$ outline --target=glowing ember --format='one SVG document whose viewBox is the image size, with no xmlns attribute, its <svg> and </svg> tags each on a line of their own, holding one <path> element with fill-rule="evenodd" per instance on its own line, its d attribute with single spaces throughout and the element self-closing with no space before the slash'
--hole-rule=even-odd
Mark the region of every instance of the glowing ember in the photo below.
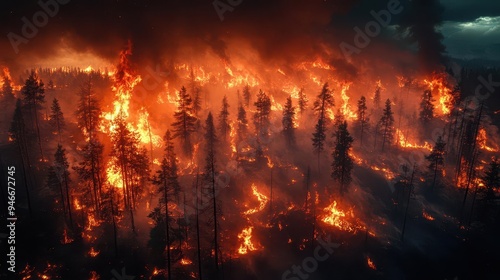
<svg viewBox="0 0 500 280">
<path fill-rule="evenodd" d="M 88 253 L 90 255 L 88 256 L 95 257 L 98 255 L 99 255 L 100 251 L 95 250 L 92 246 Z"/>
<path fill-rule="evenodd" d="M 259 212 L 264 209 L 269 199 L 268 198 L 268 197 L 263 194 L 259 192 L 255 184 L 252 184 L 252 188 L 253 194 L 258 200 L 259 202 L 259 206 L 256 208 L 247 210 L 242 214 L 247 215 L 253 214 Z"/>
<path fill-rule="evenodd" d="M 248 253 L 248 252 L 255 251 L 259 249 L 252 241 L 252 235 L 253 227 L 249 227 L 244 229 L 243 230 L 239 235 L 238 233 L 238 238 L 242 240 L 242 243 L 239 248 L 238 251 L 239 254 L 244 255 Z"/>
<path fill-rule="evenodd" d="M 188 265 L 192 264 L 192 261 L 191 260 L 186 258 L 182 258 L 180 261 L 181 264 L 184 265 Z"/>
<path fill-rule="evenodd" d="M 61 241 L 62 244 L 68 244 L 74 241 L 73 239 L 68 236 L 67 231 L 68 230 L 64 229 L 63 234 L 63 239 Z"/>
<path fill-rule="evenodd" d="M 369 256 L 368 258 L 367 256 L 367 264 L 370 269 L 375 270 L 377 269 L 374 263 Z"/>
<path fill-rule="evenodd" d="M 430 221 L 434 221 L 435 219 L 434 217 L 429 214 L 424 210 L 423 209 L 422 215 L 424 218 Z"/>
</svg>

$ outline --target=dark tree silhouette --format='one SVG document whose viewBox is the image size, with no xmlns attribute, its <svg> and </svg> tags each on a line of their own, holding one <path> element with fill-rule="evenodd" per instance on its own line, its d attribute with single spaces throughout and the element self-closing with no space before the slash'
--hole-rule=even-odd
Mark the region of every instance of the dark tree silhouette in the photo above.
<svg viewBox="0 0 500 280">
<path fill-rule="evenodd" d="M 269 97 L 264 91 L 260 90 L 258 95 L 257 100 L 254 104 L 256 107 L 256 111 L 254 115 L 254 120 L 255 130 L 259 140 L 263 138 L 268 138 L 269 134 L 270 119 L 269 119 L 271 111 L 271 102 Z"/>
<path fill-rule="evenodd" d="M 250 88 L 247 84 L 243 89 L 243 93 L 244 103 L 247 108 L 249 107 L 251 99 L 251 95 Z"/>
<path fill-rule="evenodd" d="M 351 156 L 349 153 L 352 147 L 353 139 L 350 135 L 347 128 L 347 122 L 345 121 L 339 125 L 337 130 L 334 135 L 335 135 L 335 139 L 334 150 L 332 154 L 333 160 L 332 167 L 332 171 L 331 175 L 334 180 L 339 183 L 340 187 L 340 194 L 342 195 L 346 192 L 348 187 L 352 180 L 351 174 L 353 167 L 353 161 Z"/>
<path fill-rule="evenodd" d="M 16 105 L 13 117 L 9 131 L 9 136 L 16 145 L 18 149 L 21 160 L 22 171 L 27 199 L 28 209 L 31 217 L 32 215 L 32 209 L 31 204 L 29 187 L 31 183 L 29 180 L 32 172 L 30 160 L 28 151 L 27 142 L 27 136 L 25 124 L 22 111 L 22 104 L 21 99 L 17 99 Z"/>
<path fill-rule="evenodd" d="M 373 101 L 374 107 L 375 109 L 379 109 L 381 104 L 381 88 L 378 84 L 377 86 L 373 97 Z"/>
<path fill-rule="evenodd" d="M 32 127 L 36 134 L 41 155 L 42 161 L 44 160 L 40 130 L 39 119 L 38 115 L 40 107 L 45 101 L 45 91 L 43 82 L 39 79 L 35 71 L 31 71 L 31 73 L 21 90 L 23 97 L 24 104 L 28 109 L 30 113 Z"/>
<path fill-rule="evenodd" d="M 283 133 L 287 142 L 288 146 L 293 146 L 295 142 L 295 108 L 292 103 L 292 99 L 290 95 L 286 100 L 285 104 L 283 108 L 282 124 L 283 126 Z"/>
<path fill-rule="evenodd" d="M 170 225 L 172 219 L 169 210 L 169 204 L 174 202 L 176 197 L 178 198 L 180 187 L 178 180 L 176 156 L 174 150 L 173 139 L 169 130 L 167 131 L 164 138 L 165 150 L 165 154 L 163 157 L 161 164 L 161 169 L 157 171 L 155 176 L 153 178 L 153 184 L 158 185 L 158 190 L 161 194 L 159 201 L 159 205 L 150 215 L 154 215 L 155 211 L 158 211 L 157 215 L 162 216 L 165 224 L 165 236 L 167 256 L 167 271 L 168 279 L 171 279 L 172 271 L 171 266 L 172 262 L 171 249 L 171 245 L 173 242 L 171 235 L 172 228 Z"/>
<path fill-rule="evenodd" d="M 66 150 L 59 144 L 56 152 L 54 155 L 54 163 L 52 167 L 54 172 L 58 179 L 61 186 L 64 186 L 66 195 L 66 202 L 69 218 L 71 228 L 73 225 L 71 197 L 71 194 L 69 186 L 71 181 L 70 182 L 69 164 L 66 153 Z"/>
<path fill-rule="evenodd" d="M 230 134 L 231 128 L 229 121 L 229 106 L 226 95 L 225 97 L 224 95 L 222 102 L 221 110 L 218 117 L 218 126 L 220 138 L 222 141 L 227 142 L 229 134 Z"/>
<path fill-rule="evenodd" d="M 358 129 L 360 137 L 360 143 L 362 146 L 364 133 L 368 128 L 369 120 L 367 113 L 366 98 L 362 95 L 359 101 L 358 99 L 357 108 L 357 114 L 356 125 Z"/>
<path fill-rule="evenodd" d="M 100 106 L 95 93 L 93 89 L 93 84 L 90 76 L 82 85 L 80 90 L 79 97 L 78 106 L 76 111 L 76 115 L 78 123 L 79 128 L 83 131 L 84 135 L 90 140 L 92 140 L 98 128 L 99 120 L 101 112 Z"/>
<path fill-rule="evenodd" d="M 209 111 L 205 124 L 205 160 L 204 181 L 208 188 L 209 198 L 212 203 L 213 211 L 213 217 L 212 217 L 214 236 L 214 260 L 216 271 L 220 270 L 219 269 L 219 240 L 218 217 L 217 191 L 216 180 L 217 175 L 216 164 L 216 151 L 215 151 L 217 142 L 218 142 L 212 114 Z"/>
<path fill-rule="evenodd" d="M 320 156 L 324 149 L 325 144 L 327 127 L 329 120 L 326 115 L 327 109 L 331 109 L 334 105 L 334 101 L 333 96 L 331 92 L 328 88 L 328 83 L 325 83 L 323 87 L 314 104 L 314 110 L 318 116 L 318 121 L 315 127 L 315 131 L 312 139 L 314 152 L 317 154 L 318 166 L 318 171 L 320 168 Z"/>
<path fill-rule="evenodd" d="M 307 109 L 308 101 L 309 101 L 306 94 L 305 95 L 304 89 L 301 89 L 299 92 L 298 106 L 300 114 L 303 114 L 306 109 Z"/>
<path fill-rule="evenodd" d="M 59 139 L 59 143 L 61 142 L 61 138 L 62 130 L 64 129 L 65 125 L 65 119 L 58 101 L 55 97 L 52 102 L 50 118 L 49 120 L 54 132 L 57 133 Z"/>
<path fill-rule="evenodd" d="M 190 138 L 192 133 L 195 132 L 197 119 L 193 114 L 192 101 L 191 97 L 187 93 L 185 87 L 182 87 L 178 94 L 177 103 L 178 101 L 178 106 L 174 116 L 175 121 L 172 123 L 173 129 L 173 138 L 180 138 L 183 149 L 184 154 L 190 156 L 192 152 L 192 147 Z"/>
<path fill-rule="evenodd" d="M 391 107 L 391 102 L 388 98 L 385 103 L 385 107 L 383 111 L 383 114 L 379 122 L 378 126 L 380 133 L 382 137 L 382 150 L 383 152 L 386 145 L 386 143 L 389 145 L 393 142 L 394 138 L 394 120 L 393 113 Z"/>
<path fill-rule="evenodd" d="M 426 156 L 426 158 L 429 163 L 428 167 L 429 171 L 433 173 L 433 180 L 432 187 L 434 187 L 438 172 L 441 173 L 444 167 L 444 159 L 446 143 L 444 141 L 442 136 L 439 136 L 430 154 Z"/>
<path fill-rule="evenodd" d="M 423 124 L 427 124 L 428 123 L 433 119 L 434 115 L 434 107 L 432 103 L 433 102 L 432 95 L 432 94 L 430 90 L 425 90 L 423 94 L 421 99 L 419 116 L 420 120 Z"/>
</svg>

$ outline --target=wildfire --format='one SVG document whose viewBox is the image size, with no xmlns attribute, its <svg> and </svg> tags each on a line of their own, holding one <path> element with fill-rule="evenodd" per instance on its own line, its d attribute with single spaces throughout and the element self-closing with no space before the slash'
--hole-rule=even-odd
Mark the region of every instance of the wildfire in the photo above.
<svg viewBox="0 0 500 280">
<path fill-rule="evenodd" d="M 422 215 L 424 218 L 430 221 L 434 221 L 435 219 L 434 217 L 429 214 L 424 210 L 423 209 Z"/>
<path fill-rule="evenodd" d="M 353 120 L 357 118 L 357 114 L 353 111 L 351 109 L 349 102 L 349 96 L 345 93 L 349 90 L 351 83 L 347 83 L 342 86 L 341 95 L 341 97 L 343 102 L 341 108 L 341 112 L 344 116 L 346 119 Z"/>
<path fill-rule="evenodd" d="M 181 265 L 188 265 L 192 264 L 192 261 L 190 259 L 186 258 L 182 258 L 180 261 Z"/>
<path fill-rule="evenodd" d="M 98 255 L 99 255 L 100 251 L 95 250 L 92 246 L 88 253 L 90 255 L 88 256 L 95 257 Z"/>
<path fill-rule="evenodd" d="M 498 152 L 498 148 L 489 147 L 487 144 L 487 136 L 486 131 L 484 128 L 480 128 L 479 131 L 477 138 L 478 143 L 480 148 L 483 150 L 485 150 L 491 152 Z"/>
<path fill-rule="evenodd" d="M 242 240 L 242 243 L 239 248 L 238 251 L 239 254 L 244 255 L 248 253 L 248 252 L 255 251 L 259 249 L 258 246 L 254 245 L 254 244 L 251 239 L 252 239 L 252 234 L 253 228 L 251 225 L 250 227 L 243 229 L 243 230 L 239 235 L 238 233 L 238 238 Z"/>
<path fill-rule="evenodd" d="M 259 192 L 255 184 L 252 184 L 252 188 L 253 194 L 257 199 L 259 202 L 259 206 L 253 209 L 250 209 L 246 211 L 242 214 L 247 215 L 248 215 L 256 213 L 262 211 L 265 207 L 269 199 L 268 198 L 268 197 L 263 194 Z"/>
<path fill-rule="evenodd" d="M 355 225 L 348 221 L 348 219 L 355 219 L 355 217 L 352 209 L 347 211 L 341 210 L 337 207 L 337 202 L 335 201 L 323 210 L 326 214 L 322 217 L 322 221 L 327 224 L 334 226 L 342 230 L 350 232 L 354 232 L 358 229 L 362 228 Z"/>
<path fill-rule="evenodd" d="M 369 256 L 368 258 L 367 256 L 367 264 L 370 269 L 375 270 L 377 269 L 374 263 Z"/>
<path fill-rule="evenodd" d="M 431 151 L 433 147 L 428 142 L 424 142 L 424 145 L 419 145 L 415 143 L 413 144 L 409 142 L 409 141 L 402 132 L 398 129 L 396 129 L 396 134 L 399 136 L 398 143 L 402 148 L 406 148 L 425 149 Z"/>
<path fill-rule="evenodd" d="M 438 95 L 439 108 L 443 115 L 447 115 L 451 112 L 453 105 L 454 98 L 452 94 L 452 90 L 448 86 L 446 80 L 446 74 L 442 73 L 433 76 L 431 80 L 425 79 L 423 84 L 427 85 L 432 92 L 437 91 Z"/>
<path fill-rule="evenodd" d="M 63 239 L 61 241 L 62 244 L 68 244 L 74 241 L 73 239 L 68 236 L 67 231 L 68 230 L 64 229 L 63 234 Z"/>
<path fill-rule="evenodd" d="M 377 171 L 382 171 L 384 173 L 384 177 L 385 177 L 389 180 L 391 180 L 395 178 L 395 174 L 387 168 L 383 167 L 379 167 L 374 165 L 375 166 L 371 166 L 371 169 Z"/>
</svg>

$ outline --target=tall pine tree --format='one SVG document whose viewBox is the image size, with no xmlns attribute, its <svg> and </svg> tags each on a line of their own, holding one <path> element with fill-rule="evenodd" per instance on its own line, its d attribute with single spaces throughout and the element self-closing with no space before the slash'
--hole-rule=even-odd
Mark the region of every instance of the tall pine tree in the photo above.
<svg viewBox="0 0 500 280">
<path fill-rule="evenodd" d="M 383 111 L 383 114 L 379 122 L 378 126 L 380 133 L 382 137 L 382 151 L 384 151 L 386 145 L 389 145 L 393 143 L 394 139 L 394 119 L 392 110 L 391 106 L 391 102 L 388 98 L 385 103 L 385 107 Z"/>
<path fill-rule="evenodd" d="M 172 136 L 175 138 L 180 138 L 184 154 L 190 156 L 192 152 L 192 147 L 190 138 L 192 133 L 195 132 L 197 119 L 193 114 L 192 107 L 193 106 L 191 98 L 187 92 L 185 87 L 182 87 L 178 94 L 177 103 L 178 101 L 178 106 L 174 116 L 175 121 L 172 124 L 173 128 L 173 132 Z"/>
<path fill-rule="evenodd" d="M 61 142 L 61 138 L 62 130 L 64 129 L 65 125 L 64 115 L 63 114 L 60 106 L 58 101 L 55 97 L 52 102 L 50 118 L 49 120 L 51 125 L 53 129 L 53 132 L 58 134 L 59 139 L 59 143 Z"/>
<path fill-rule="evenodd" d="M 317 154 L 318 170 L 320 169 L 320 156 L 324 149 L 326 137 L 327 126 L 330 120 L 326 115 L 328 109 L 331 109 L 334 105 L 334 101 L 333 96 L 331 92 L 328 87 L 328 83 L 325 83 L 323 87 L 314 104 L 314 111 L 318 114 L 318 119 L 312 139 L 314 152 Z"/>
<path fill-rule="evenodd" d="M 286 100 L 285 105 L 283 108 L 282 124 L 283 128 L 283 133 L 287 142 L 288 146 L 293 146 L 295 142 L 295 108 L 292 103 L 292 99 L 290 95 Z"/>
<path fill-rule="evenodd" d="M 347 122 L 345 121 L 339 125 L 337 130 L 335 133 L 335 143 L 334 150 L 332 154 L 333 160 L 332 167 L 332 171 L 331 175 L 334 180 L 339 183 L 340 189 L 340 194 L 342 195 L 346 192 L 348 187 L 352 180 L 351 174 L 353 167 L 353 160 L 349 152 L 352 147 L 353 139 L 350 135 L 347 128 Z"/>
</svg>

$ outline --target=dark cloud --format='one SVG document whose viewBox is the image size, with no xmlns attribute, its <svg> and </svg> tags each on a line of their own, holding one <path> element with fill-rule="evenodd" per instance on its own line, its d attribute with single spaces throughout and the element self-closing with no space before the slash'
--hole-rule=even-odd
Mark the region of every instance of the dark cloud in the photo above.
<svg viewBox="0 0 500 280">
<path fill-rule="evenodd" d="M 500 1 L 490 0 L 478 0 L 474 1 L 468 0 L 442 0 L 440 1 L 445 8 L 443 15 L 443 21 L 466 22 L 473 21 L 480 17 L 490 16 L 492 17 L 500 15 Z"/>
</svg>

